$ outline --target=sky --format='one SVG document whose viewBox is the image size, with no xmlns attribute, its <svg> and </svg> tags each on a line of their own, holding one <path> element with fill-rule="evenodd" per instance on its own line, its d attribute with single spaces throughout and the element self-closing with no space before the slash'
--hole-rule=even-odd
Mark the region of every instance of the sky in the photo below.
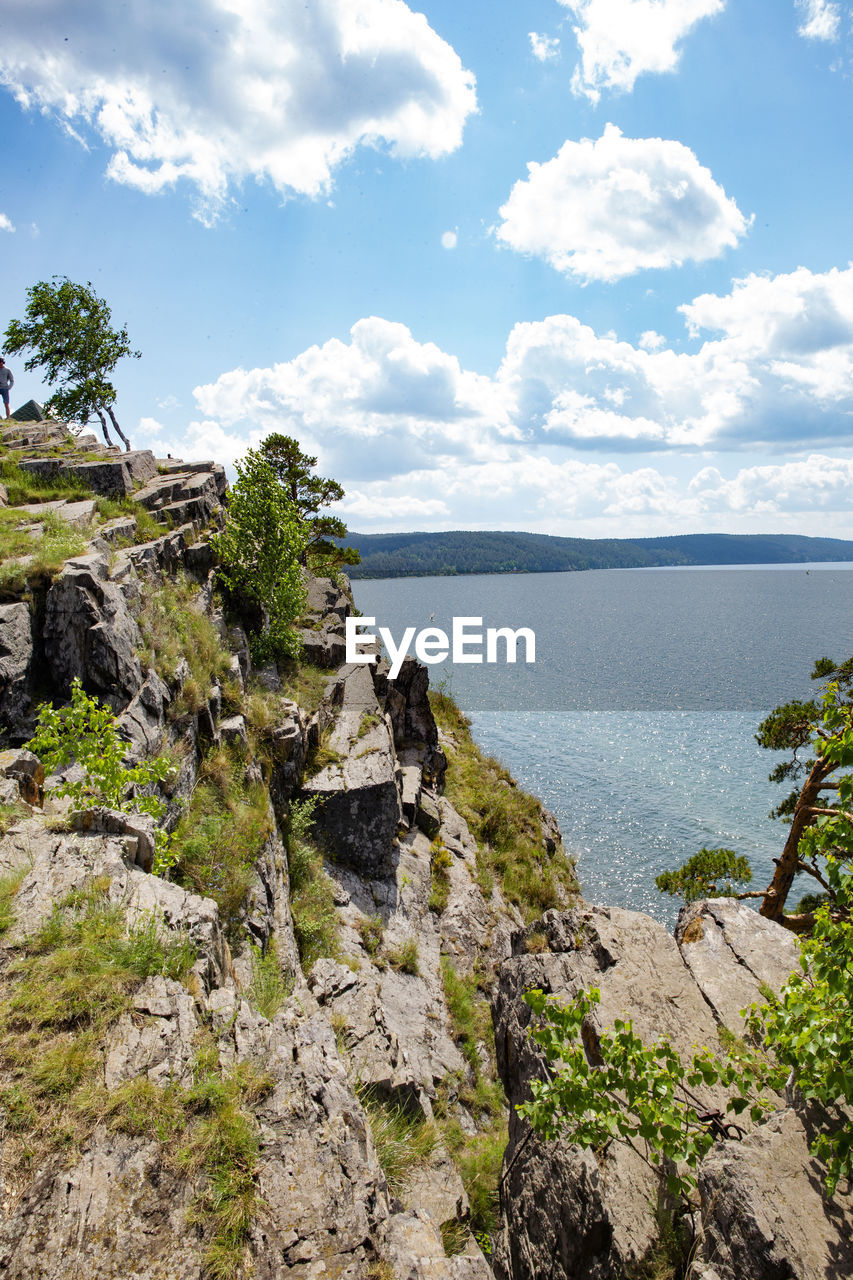
<svg viewBox="0 0 853 1280">
<path fill-rule="evenodd" d="M 4 0 L 0 12 L 0 250 L 3 256 L 0 331 L 26 311 L 28 287 L 57 275 L 93 284 L 142 355 L 117 367 L 117 416 L 136 447 L 231 464 L 274 430 L 294 436 L 347 491 L 338 511 L 352 530 L 509 529 L 598 538 L 702 532 L 782 532 L 853 537 L 853 316 L 851 114 L 853 99 L 853 5 L 847 0 L 518 0 L 221 0 Z M 50 391 L 12 355 L 13 406 Z"/>
</svg>

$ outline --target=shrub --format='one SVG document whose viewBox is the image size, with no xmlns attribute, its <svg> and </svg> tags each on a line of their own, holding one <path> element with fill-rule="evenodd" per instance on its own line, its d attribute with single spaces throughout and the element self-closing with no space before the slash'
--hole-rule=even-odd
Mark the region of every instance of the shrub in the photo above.
<svg viewBox="0 0 853 1280">
<path fill-rule="evenodd" d="M 146 814 L 158 819 L 162 817 L 167 806 L 156 796 L 140 794 L 138 789 L 163 781 L 171 775 L 173 767 L 165 758 L 130 766 L 123 763 L 127 745 L 119 736 L 113 711 L 107 706 L 99 706 L 97 699 L 86 694 L 79 679 L 75 677 L 71 687 L 72 698 L 70 706 L 59 710 L 46 703 L 39 707 L 36 732 L 26 746 L 40 758 L 48 774 L 76 760 L 85 773 L 80 781 L 65 781 L 57 790 L 56 794 L 70 797 L 78 810 L 99 807 Z M 156 831 L 155 872 L 162 872 L 172 864 L 169 835 L 159 827 Z"/>
<path fill-rule="evenodd" d="M 231 490 L 224 532 L 214 535 L 212 542 L 219 561 L 219 578 L 231 592 L 257 604 L 265 615 L 264 626 L 251 637 L 253 659 L 257 662 L 296 657 L 300 648 L 298 635 L 292 625 L 304 607 L 306 594 L 300 559 L 306 546 L 306 529 L 297 509 L 272 467 L 255 451 L 249 450 L 245 458 L 236 464 L 237 480 Z"/>
</svg>

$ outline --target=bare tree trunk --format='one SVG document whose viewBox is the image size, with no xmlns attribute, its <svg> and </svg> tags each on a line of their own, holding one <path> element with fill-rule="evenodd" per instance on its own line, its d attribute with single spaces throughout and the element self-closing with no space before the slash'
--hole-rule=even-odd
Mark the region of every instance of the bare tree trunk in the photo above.
<svg viewBox="0 0 853 1280">
<path fill-rule="evenodd" d="M 116 432 L 124 443 L 127 451 L 131 451 L 131 444 L 129 440 L 124 434 L 118 422 L 111 406 L 106 406 L 112 424 Z"/>
<path fill-rule="evenodd" d="M 776 869 L 758 914 L 781 923 L 787 897 L 799 866 L 799 844 L 801 836 L 814 819 L 813 809 L 820 805 L 820 790 L 825 779 L 838 766 L 834 763 L 818 757 L 804 784 L 796 803 L 788 836 L 781 857 L 776 860 Z"/>
<path fill-rule="evenodd" d="M 100 421 L 104 437 L 108 447 L 112 447 L 113 443 L 109 434 L 104 415 L 100 409 L 96 409 L 95 411 Z"/>
</svg>

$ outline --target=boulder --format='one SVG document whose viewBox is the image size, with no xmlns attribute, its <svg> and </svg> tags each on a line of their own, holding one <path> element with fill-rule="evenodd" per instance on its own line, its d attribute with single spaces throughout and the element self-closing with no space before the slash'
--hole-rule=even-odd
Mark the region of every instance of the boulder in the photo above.
<svg viewBox="0 0 853 1280">
<path fill-rule="evenodd" d="M 330 697 L 330 706 L 336 714 L 330 729 L 319 745 L 321 767 L 303 782 L 303 795 L 316 798 L 315 829 L 319 838 L 331 854 L 369 875 L 388 874 L 393 864 L 393 843 L 403 817 L 397 783 L 395 750 L 388 723 L 381 713 L 368 669 L 361 665 L 344 667 Z"/>
<path fill-rule="evenodd" d="M 140 642 L 138 629 L 129 611 L 123 590 L 109 579 L 106 560 L 97 554 L 68 562 L 48 592 L 43 636 L 46 659 L 55 683 L 67 695 L 74 677 L 79 677 L 87 691 L 96 693 L 116 709 L 124 708 L 142 687 L 143 675 L 136 649 Z"/>
<path fill-rule="evenodd" d="M 283 813 L 283 807 L 291 798 L 299 787 L 308 751 L 308 721 L 296 702 L 283 702 L 279 721 L 273 728 L 271 734 L 271 748 L 272 762 L 269 786 L 272 801 L 277 813 Z"/>
<path fill-rule="evenodd" d="M 737 1034 L 742 1034 L 741 1010 L 755 1002 L 762 1002 L 761 987 L 766 986 L 778 991 L 794 970 L 799 968 L 799 948 L 796 936 L 791 931 L 758 915 L 756 911 L 731 898 L 696 901 L 681 909 L 676 926 L 675 935 L 683 960 L 718 1022 Z"/>
<path fill-rule="evenodd" d="M 44 767 L 36 755 L 29 751 L 21 749 L 0 751 L 0 774 L 7 779 L 14 780 L 17 784 L 21 799 L 31 806 L 39 806 L 43 803 L 45 774 Z"/>
<path fill-rule="evenodd" d="M 842 1186 L 830 1201 L 822 1193 L 822 1168 L 809 1154 L 807 1129 L 793 1108 L 778 1113 L 741 1142 L 729 1141 L 716 1144 L 702 1162 L 699 1181 L 704 1235 L 700 1252 L 721 1280 L 838 1280 L 853 1275 L 853 1194 Z"/>
<path fill-rule="evenodd" d="M 32 688 L 32 669 L 34 646 L 31 614 L 27 603 L 0 604 L 0 727 L 13 730 L 26 714 L 29 708 Z"/>
<path fill-rule="evenodd" d="M 568 1001 L 581 989 L 600 988 L 601 1002 L 583 1030 L 587 1054 L 595 1060 L 599 1030 L 619 1018 L 632 1018 L 636 1032 L 647 1042 L 666 1035 L 685 1057 L 698 1045 L 718 1046 L 715 1019 L 684 965 L 676 943 L 660 924 L 641 914 L 618 909 L 583 906 L 567 912 L 548 911 L 539 922 L 513 937 L 513 957 L 501 964 L 493 1007 L 498 1066 L 510 1106 L 510 1138 L 504 1158 L 502 1192 L 503 1223 L 493 1265 L 498 1280 L 537 1280 L 546 1274 L 554 1280 L 621 1280 L 646 1259 L 660 1233 L 654 1210 L 659 1198 L 659 1180 L 642 1158 L 629 1147 L 614 1142 L 603 1155 L 561 1142 L 542 1143 L 513 1109 L 528 1098 L 528 1082 L 542 1071 L 540 1052 L 527 1036 L 530 1014 L 523 992 L 535 986 Z M 709 1107 L 722 1105 L 723 1096 L 706 1091 L 701 1100 Z M 544 949 L 527 954 L 529 944 Z"/>
</svg>

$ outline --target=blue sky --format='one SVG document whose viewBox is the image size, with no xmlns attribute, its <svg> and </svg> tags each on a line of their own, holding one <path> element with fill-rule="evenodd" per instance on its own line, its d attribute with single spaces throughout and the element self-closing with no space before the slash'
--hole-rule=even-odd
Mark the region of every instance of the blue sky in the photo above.
<svg viewBox="0 0 853 1280">
<path fill-rule="evenodd" d="M 118 416 L 136 446 L 230 462 L 274 429 L 294 435 L 348 491 L 340 511 L 354 530 L 506 528 L 585 536 L 784 531 L 853 537 L 853 320 L 851 115 L 853 6 L 845 0 L 472 0 L 406 6 L 402 0 L 189 0 L 177 6 L 158 0 L 5 0 L 0 18 L 0 241 L 4 263 L 0 329 L 25 310 L 27 286 L 56 274 L 94 283 L 143 356 L 118 368 Z M 19 401 L 48 391 L 11 358 Z"/>
</svg>

